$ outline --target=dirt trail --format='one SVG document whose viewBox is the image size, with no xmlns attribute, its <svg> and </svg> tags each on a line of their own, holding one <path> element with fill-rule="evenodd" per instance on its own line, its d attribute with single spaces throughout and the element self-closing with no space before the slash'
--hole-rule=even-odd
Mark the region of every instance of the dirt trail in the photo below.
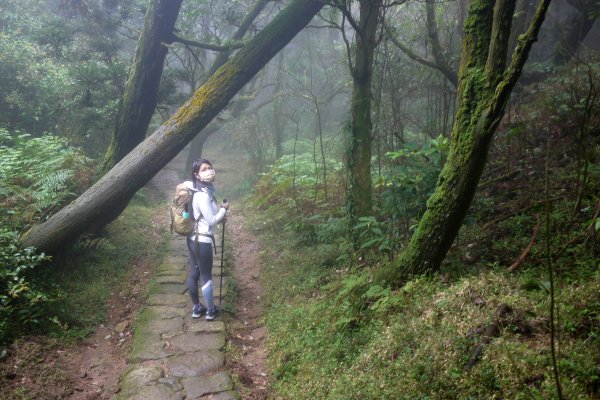
<svg viewBox="0 0 600 400">
<path fill-rule="evenodd" d="M 233 245 L 235 262 L 233 272 L 238 288 L 237 313 L 229 324 L 229 328 L 231 344 L 235 346 L 240 358 L 228 362 L 229 369 L 238 376 L 239 382 L 245 386 L 245 391 L 241 391 L 245 399 L 265 399 L 267 394 L 268 380 L 266 369 L 266 351 L 265 344 L 266 334 L 262 321 L 262 287 L 260 281 L 260 246 L 257 238 L 250 234 L 243 226 L 244 221 L 240 216 L 233 214 L 229 221 L 228 229 Z"/>
<path fill-rule="evenodd" d="M 132 267 L 129 293 L 115 293 L 108 299 L 109 309 L 108 319 L 87 339 L 77 345 L 64 346 L 46 338 L 29 338 L 8 358 L 3 360 L 4 364 L 16 367 L 3 369 L 0 388 L 6 393 L 18 387 L 31 398 L 77 400 L 112 399 L 117 395 L 119 378 L 123 375 L 131 345 L 132 331 L 132 322 L 145 301 L 147 287 L 153 272 L 149 260 L 139 259 Z M 265 332 L 261 322 L 262 304 L 261 299 L 259 243 L 257 239 L 244 228 L 243 218 L 236 211 L 236 200 L 226 189 L 219 197 L 230 197 L 231 209 L 226 232 L 228 244 L 233 246 L 234 266 L 232 272 L 237 282 L 238 292 L 236 308 L 238 314 L 225 316 L 230 347 L 234 349 L 227 357 L 227 368 L 236 377 L 242 399 L 262 399 L 266 397 L 268 379 L 265 367 Z M 238 186 L 248 170 L 241 153 L 225 149 L 226 144 L 210 139 L 205 146 L 204 157 L 213 160 L 218 176 L 218 186 L 228 189 Z M 166 202 L 171 194 L 165 182 L 173 180 L 173 165 L 168 176 L 160 173 L 148 184 L 148 197 L 165 202 L 164 210 L 159 210 L 153 219 L 158 241 L 161 229 L 168 225 Z M 184 165 L 180 159 L 176 169 L 184 170 Z M 25 398 L 17 395 L 15 399 Z"/>
<path fill-rule="evenodd" d="M 240 206 L 233 191 L 242 184 L 250 168 L 240 150 L 233 149 L 217 137 L 209 139 L 204 147 L 203 157 L 207 158 L 213 162 L 217 175 L 217 192 L 223 187 L 222 196 L 230 199 L 230 210 L 226 226 L 226 241 L 232 246 L 234 262 L 232 273 L 237 285 L 236 314 L 226 316 L 228 339 L 233 350 L 227 360 L 227 367 L 237 379 L 238 384 L 244 385 L 237 388 L 244 400 L 255 400 L 267 398 L 268 380 L 266 365 L 266 334 L 262 320 L 262 298 L 260 248 L 259 239 L 245 228 L 245 221 L 239 211 Z"/>
</svg>

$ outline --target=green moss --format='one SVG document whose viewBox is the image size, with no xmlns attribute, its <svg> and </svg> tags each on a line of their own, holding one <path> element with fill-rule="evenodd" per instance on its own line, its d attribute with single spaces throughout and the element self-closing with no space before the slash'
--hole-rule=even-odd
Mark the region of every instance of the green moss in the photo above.
<svg viewBox="0 0 600 400">
<path fill-rule="evenodd" d="M 465 37 L 464 41 L 469 56 L 466 65 L 468 67 L 478 67 L 483 68 L 486 63 L 489 47 L 489 43 L 492 27 L 494 1 L 486 0 L 472 0 L 470 3 L 469 13 L 465 21 L 464 30 Z"/>
<path fill-rule="evenodd" d="M 270 300 L 266 320 L 269 333 L 269 365 L 274 378 L 271 394 L 277 398 L 309 399 L 313 398 L 330 399 L 391 398 L 405 399 L 512 398 L 550 398 L 554 395 L 547 343 L 549 333 L 541 326 L 532 337 L 525 337 L 519 331 L 518 323 L 509 322 L 500 336 L 491 342 L 474 368 L 467 373 L 464 368 L 480 337 L 468 335 L 479 326 L 486 326 L 494 317 L 496 308 L 501 302 L 510 304 L 519 316 L 535 326 L 547 316 L 547 296 L 541 291 L 528 291 L 523 288 L 523 276 L 509 273 L 503 268 L 491 268 L 474 275 L 453 276 L 446 281 L 435 275 L 408 280 L 399 290 L 391 291 L 370 289 L 370 297 L 362 297 L 360 305 L 353 303 L 355 293 L 346 290 L 349 285 L 364 281 L 361 274 L 336 272 L 327 287 L 318 289 L 319 276 L 324 273 L 314 261 L 317 255 L 310 249 L 302 247 L 302 257 L 295 255 L 281 234 L 266 241 L 269 247 L 265 249 L 265 287 Z M 586 394 L 598 373 L 597 365 L 598 351 L 582 345 L 586 339 L 564 334 L 561 339 L 563 380 L 570 398 L 587 398 Z M 581 279 L 577 285 L 563 288 L 564 301 L 568 303 L 580 296 L 583 309 L 598 310 L 596 295 L 600 276 Z M 473 295 L 485 300 L 485 305 L 477 306 L 472 300 Z M 292 259 L 295 263 L 293 268 L 288 268 Z"/>
<path fill-rule="evenodd" d="M 160 318 L 152 308 L 144 308 L 137 316 L 134 327 L 134 334 L 132 338 L 130 357 L 134 358 L 138 355 L 145 353 L 148 349 L 148 344 L 156 341 L 156 338 L 152 336 L 154 334 L 148 329 L 147 329 L 151 321 Z"/>
<path fill-rule="evenodd" d="M 215 73 L 206 83 L 197 90 L 194 94 L 164 125 L 175 128 L 168 130 L 168 135 L 179 134 L 187 134 L 187 128 L 195 122 L 201 114 L 205 112 L 216 104 L 223 101 L 218 99 L 224 97 L 223 92 L 229 92 L 235 81 L 241 79 L 240 74 L 240 68 L 236 63 L 236 59 L 232 59 L 218 70 Z"/>
</svg>

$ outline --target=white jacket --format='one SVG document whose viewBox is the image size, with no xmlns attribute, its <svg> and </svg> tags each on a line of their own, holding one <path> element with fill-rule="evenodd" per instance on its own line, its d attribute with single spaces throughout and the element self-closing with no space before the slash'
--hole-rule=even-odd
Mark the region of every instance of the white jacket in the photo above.
<svg viewBox="0 0 600 400">
<path fill-rule="evenodd" d="M 189 236 L 189 239 L 196 240 L 196 232 L 199 233 L 198 238 L 198 242 L 210 243 L 214 243 L 210 236 L 214 236 L 215 230 L 215 226 L 222 222 L 226 214 L 226 209 L 222 207 L 219 208 L 215 200 L 207 188 L 194 189 L 192 181 L 186 181 L 185 183 L 188 188 L 194 192 L 192 207 L 193 209 L 193 216 L 196 220 L 200 215 L 197 225 L 196 231 Z"/>
</svg>

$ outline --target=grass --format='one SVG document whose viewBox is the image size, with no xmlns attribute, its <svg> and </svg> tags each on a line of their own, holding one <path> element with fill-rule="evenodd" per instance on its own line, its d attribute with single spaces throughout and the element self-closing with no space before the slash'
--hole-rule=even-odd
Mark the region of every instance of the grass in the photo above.
<svg viewBox="0 0 600 400">
<path fill-rule="evenodd" d="M 156 205 L 149 204 L 141 194 L 137 194 L 123 214 L 106 228 L 101 238 L 83 239 L 68 252 L 53 263 L 52 272 L 49 277 L 63 294 L 62 299 L 56 305 L 62 328 L 54 334 L 65 338 L 82 339 L 95 330 L 96 326 L 106 319 L 108 309 L 107 299 L 114 294 L 128 295 L 132 288 L 129 278 L 132 271 L 131 265 L 136 262 L 145 262 L 149 271 L 160 263 L 163 238 L 155 233 L 155 229 L 152 225 L 153 214 L 157 212 Z"/>
<path fill-rule="evenodd" d="M 487 262 L 465 270 L 455 259 L 435 276 L 415 278 L 397 291 L 368 286 L 369 270 L 343 265 L 327 266 L 320 259 L 331 250 L 320 245 L 298 246 L 294 235 L 262 230 L 261 248 L 266 251 L 263 258 L 263 278 L 267 305 L 266 322 L 269 333 L 269 361 L 272 379 L 271 399 L 501 399 L 556 399 L 550 356 L 547 272 L 542 266 L 526 266 L 518 273 L 510 273 L 502 263 Z M 570 399 L 591 399 L 600 397 L 600 296 L 600 274 L 597 260 L 583 257 L 581 252 L 577 262 L 559 270 L 559 367 L 564 396 Z M 470 372 L 464 369 L 480 339 L 481 329 L 493 322 L 500 303 L 507 303 L 513 310 L 502 327 L 501 335 L 486 346 L 481 357 Z M 351 288 L 362 285 L 369 289 L 358 296 Z M 250 226 L 261 226 L 259 221 Z"/>
<path fill-rule="evenodd" d="M 52 307 L 43 314 L 48 319 L 41 321 L 37 332 L 30 332 L 31 336 L 18 339 L 11 345 L 8 357 L 0 367 L 0 375 L 7 378 L 0 381 L 2 389 L 10 399 L 21 400 L 37 398 L 63 398 L 77 384 L 67 370 L 59 364 L 64 361 L 57 354 L 77 343 L 94 332 L 97 326 L 107 320 L 110 305 L 117 297 L 126 298 L 127 307 L 139 300 L 139 296 L 145 296 L 145 289 L 141 283 L 140 269 L 151 271 L 162 261 L 162 245 L 165 241 L 167 223 L 158 219 L 159 213 L 165 214 L 164 207 L 147 202 L 141 192 L 137 194 L 122 215 L 107 227 L 100 237 L 83 239 L 70 250 L 54 260 L 50 266 L 41 270 L 44 274 L 41 278 L 58 294 L 53 302 Z M 22 378 L 27 384 L 19 384 Z M 116 309 L 121 313 L 125 309 Z"/>
</svg>

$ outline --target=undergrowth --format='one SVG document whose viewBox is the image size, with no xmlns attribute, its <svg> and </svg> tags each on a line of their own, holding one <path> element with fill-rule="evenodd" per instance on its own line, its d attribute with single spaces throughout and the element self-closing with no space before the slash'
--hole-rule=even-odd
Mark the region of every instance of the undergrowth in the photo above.
<svg viewBox="0 0 600 400">
<path fill-rule="evenodd" d="M 509 273 L 505 266 L 491 263 L 465 273 L 447 266 L 445 274 L 415 278 L 395 291 L 372 286 L 358 297 L 351 288 L 368 283 L 371 270 L 342 265 L 328 266 L 322 264 L 323 246 L 296 246 L 294 236 L 271 232 L 262 239 L 268 245 L 262 262 L 267 304 L 266 323 L 269 333 L 269 361 L 272 377 L 272 399 L 338 399 L 391 398 L 414 399 L 553 398 L 555 393 L 549 353 L 548 287 L 544 267 L 532 267 L 520 274 Z M 565 396 L 569 398 L 596 398 L 600 393 L 600 338 L 598 330 L 598 317 L 600 313 L 600 272 L 593 260 L 588 259 L 571 272 L 571 277 L 561 281 L 558 299 L 561 312 L 560 367 Z M 481 358 L 469 372 L 466 365 L 480 339 L 482 329 L 494 321 L 497 307 L 503 303 L 510 305 L 512 312 L 502 327 L 502 334 L 486 347 Z"/>
<path fill-rule="evenodd" d="M 55 261 L 52 266 L 52 272 L 48 277 L 63 293 L 62 300 L 53 307 L 62 327 L 53 334 L 67 338 L 80 339 L 85 337 L 96 329 L 97 325 L 105 320 L 108 310 L 107 298 L 115 294 L 129 295 L 130 289 L 130 281 L 131 265 L 136 262 L 148 263 L 148 274 L 161 259 L 161 244 L 164 240 L 157 236 L 152 223 L 153 213 L 157 211 L 145 200 L 142 194 L 138 193 L 121 216 L 105 228 L 102 236 L 83 238 L 70 250 Z"/>
<path fill-rule="evenodd" d="M 598 237 L 600 180 L 597 113 L 600 95 L 585 90 L 587 76 L 566 70 L 565 75 L 544 83 L 533 98 L 526 98 L 500 128 L 477 194 L 459 234 L 438 274 L 408 278 L 397 290 L 372 284 L 372 274 L 392 262 L 403 249 L 422 211 L 443 159 L 444 142 L 440 139 L 421 148 L 387 154 L 392 159 L 375 180 L 375 215 L 361 218 L 356 226 L 350 228 L 339 197 L 331 204 L 322 201 L 323 190 L 311 184 L 304 186 L 283 163 L 262 177 L 252 203 L 257 215 L 250 225 L 261 240 L 265 298 L 272 399 L 543 399 L 558 398 L 551 355 L 550 284 L 547 260 L 552 267 L 555 281 L 557 368 L 564 399 L 600 399 L 600 271 Z M 357 252 L 351 251 L 349 228 L 357 234 L 361 246 Z M 598 63 L 588 66 L 589 81 L 598 81 Z M 538 229 L 549 220 L 549 236 Z M 557 91 L 571 95 L 554 96 Z M 415 170 L 422 176 L 413 179 Z"/>
<path fill-rule="evenodd" d="M 31 248 L 22 249 L 19 245 L 19 238 L 32 224 L 42 222 L 89 186 L 93 173 L 91 161 L 82 155 L 81 151 L 69 145 L 66 139 L 49 134 L 36 137 L 0 128 L 0 178 L 1 229 L 0 236 L 0 346 L 8 346 L 13 340 L 36 334 L 48 335 L 71 340 L 85 337 L 106 317 L 107 297 L 123 289 L 132 262 L 143 259 L 153 260 L 159 257 L 159 247 L 150 244 L 161 240 L 151 224 L 155 206 L 146 201 L 142 192 L 136 194 L 126 210 L 99 235 L 86 235 L 66 252 L 50 257 Z"/>
</svg>

